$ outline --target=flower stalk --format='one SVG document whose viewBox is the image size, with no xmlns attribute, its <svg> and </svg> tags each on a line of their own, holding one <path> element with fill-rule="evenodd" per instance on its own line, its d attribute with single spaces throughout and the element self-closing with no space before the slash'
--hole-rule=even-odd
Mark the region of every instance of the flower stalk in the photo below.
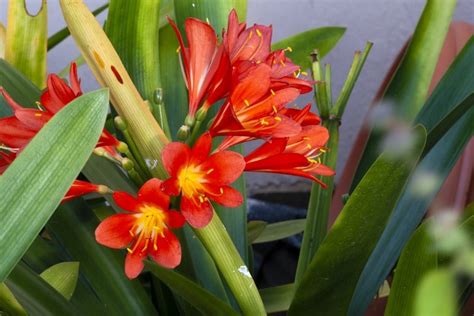
<svg viewBox="0 0 474 316">
<path fill-rule="evenodd" d="M 332 104 L 331 71 L 331 66 L 327 64 L 324 75 L 316 52 L 312 54 L 313 61 L 312 68 L 312 72 L 313 78 L 316 82 L 315 86 L 316 102 L 321 115 L 322 125 L 328 129 L 330 137 L 329 138 L 326 151 L 321 158 L 321 163 L 334 170 L 336 169 L 338 151 L 339 135 L 339 128 L 341 120 L 350 96 L 364 64 L 373 44 L 368 42 L 363 52 L 357 51 L 345 82 L 340 94 L 335 104 Z M 311 192 L 307 215 L 307 219 L 295 279 L 296 286 L 300 282 L 306 270 L 327 233 L 329 213 L 333 196 L 334 186 L 334 177 L 329 177 L 324 179 L 328 187 L 325 190 L 314 182 Z"/>
<path fill-rule="evenodd" d="M 211 222 L 205 227 L 200 229 L 196 228 L 194 230 L 196 234 L 202 242 L 218 267 L 237 301 L 244 315 L 266 315 L 264 306 L 256 285 L 247 267 L 240 256 L 218 215 L 215 212 Z"/>
<path fill-rule="evenodd" d="M 148 169 L 153 176 L 163 178 L 167 175 L 161 164 L 161 150 L 169 141 L 135 86 L 108 38 L 92 14 L 81 0 L 61 0 L 60 2 L 64 17 L 70 31 L 87 63 L 100 84 L 110 89 L 111 101 L 118 113 L 127 123 L 132 137 L 135 141 L 138 149 L 145 159 L 157 163 L 151 163 Z"/>
</svg>

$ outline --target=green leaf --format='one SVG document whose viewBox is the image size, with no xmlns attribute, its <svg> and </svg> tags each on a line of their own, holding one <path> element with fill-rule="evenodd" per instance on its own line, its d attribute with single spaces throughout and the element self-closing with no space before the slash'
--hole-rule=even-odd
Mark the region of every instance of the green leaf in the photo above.
<svg viewBox="0 0 474 316">
<path fill-rule="evenodd" d="M 248 241 L 249 243 L 253 243 L 260 235 L 264 230 L 268 223 L 267 223 L 263 221 L 249 221 L 247 225 L 247 235 Z"/>
<path fill-rule="evenodd" d="M 274 313 L 278 312 L 287 311 L 290 306 L 292 299 L 294 294 L 295 288 L 293 283 L 289 284 L 267 288 L 261 289 L 260 294 L 264 303 L 266 312 L 269 313 Z"/>
<path fill-rule="evenodd" d="M 420 110 L 425 102 L 429 88 L 438 60 L 449 26 L 454 9 L 456 5 L 456 0 L 449 0 L 445 1 L 435 0 L 428 0 L 421 16 L 419 20 L 415 31 L 404 57 L 386 90 L 381 103 L 389 104 L 393 105 L 393 109 L 399 117 L 407 121 L 412 121 Z M 360 161 L 352 183 L 351 193 L 370 166 L 375 160 L 379 154 L 380 150 L 380 146 L 384 138 L 384 132 L 375 129 L 371 134 L 367 142 L 364 153 Z"/>
<path fill-rule="evenodd" d="M 50 50 L 59 44 L 64 40 L 70 35 L 69 28 L 65 27 L 48 38 L 47 43 L 47 48 L 48 52 Z M 107 3 L 103 5 L 102 5 L 92 12 L 94 16 L 98 15 L 108 8 L 109 4 Z"/>
<path fill-rule="evenodd" d="M 70 300 L 75 290 L 77 284 L 79 273 L 79 262 L 63 262 L 52 266 L 45 270 L 40 275 L 46 282 L 54 288 L 62 295 L 68 300 Z"/>
<path fill-rule="evenodd" d="M 78 310 L 59 293 L 38 275 L 32 271 L 23 263 L 19 263 L 13 270 L 6 281 L 6 284 L 13 293 L 17 299 L 22 305 L 29 315 L 51 315 L 55 316 L 68 315 L 81 315 Z"/>
<path fill-rule="evenodd" d="M 310 55 L 313 50 L 318 49 L 319 57 L 322 58 L 332 50 L 341 38 L 345 32 L 346 28 L 342 27 L 321 27 L 302 32 L 284 39 L 272 44 L 272 50 L 291 48 L 291 51 L 287 51 L 286 54 L 295 64 L 300 65 L 302 69 L 307 69 L 311 67 Z"/>
<path fill-rule="evenodd" d="M 434 315 L 439 316 L 453 316 L 457 315 L 456 284 L 454 275 L 447 269 L 431 271 L 422 281 L 417 291 L 415 298 L 415 305 L 414 316 L 430 316 Z"/>
<path fill-rule="evenodd" d="M 124 1 L 118 0 L 111 0 L 107 20 L 105 27 L 105 31 L 122 61 L 133 82 L 144 99 L 149 101 L 153 109 L 153 113 L 158 122 L 167 135 L 169 135 L 169 129 L 163 102 L 157 101 L 155 96 L 161 88 L 159 51 L 156 47 L 159 40 L 160 1 L 156 0 Z"/>
<path fill-rule="evenodd" d="M 362 310 L 368 305 L 381 282 L 385 279 L 396 262 L 404 246 L 417 226 L 421 221 L 426 211 L 461 154 L 464 148 L 474 132 L 474 110 L 472 106 L 437 143 L 423 159 L 409 183 L 410 190 L 406 190 L 398 203 L 393 215 L 361 275 L 353 300 L 353 306 Z M 448 70 L 434 91 L 416 120 L 431 129 L 452 109 L 474 92 L 474 76 L 465 75 L 474 73 L 474 65 L 472 61 L 474 57 L 474 37 L 467 44 Z"/>
<path fill-rule="evenodd" d="M 28 315 L 26 311 L 24 309 L 19 303 L 13 294 L 9 289 L 4 283 L 0 283 L 0 313 L 6 312 L 6 315 Z"/>
<path fill-rule="evenodd" d="M 219 299 L 197 284 L 183 276 L 172 270 L 165 269 L 150 261 L 145 261 L 145 266 L 150 270 L 152 274 L 156 276 L 177 294 L 184 298 L 184 299 L 195 307 L 205 315 L 238 315 L 238 313 L 227 304 Z"/>
<path fill-rule="evenodd" d="M 31 107 L 35 106 L 35 102 L 39 100 L 40 96 L 40 91 L 34 84 L 15 68 L 3 59 L 0 59 L 0 84 L 12 97 L 16 102 L 26 107 Z M 0 116 L 7 116 L 12 114 L 12 112 L 4 100 L 2 96 L 0 96 Z"/>
<path fill-rule="evenodd" d="M 41 88 L 45 87 L 46 81 L 47 26 L 47 9 L 46 0 L 42 0 L 42 6 L 36 16 L 31 15 L 27 12 L 24 0 L 10 0 L 8 8 L 8 21 L 6 37 L 5 59 L 13 65 L 24 74 L 31 79 L 34 84 Z"/>
<path fill-rule="evenodd" d="M 474 93 L 468 96 L 468 97 L 458 104 L 444 117 L 442 117 L 438 123 L 428 131 L 427 143 L 425 147 L 425 153 L 429 152 L 431 149 L 446 133 L 470 108 L 474 106 Z"/>
<path fill-rule="evenodd" d="M 0 264 L 0 281 L 3 281 L 28 248 L 54 211 L 87 160 L 96 144 L 103 127 L 108 107 L 108 90 L 100 90 L 82 96 L 72 102 L 52 118 L 15 160 L 0 178 L 0 194 L 2 198 L 0 209 L 2 230 L 0 232 L 0 250 L 3 258 Z"/>
<path fill-rule="evenodd" d="M 4 26 L 1 22 L 0 24 L 0 58 L 4 58 L 5 51 L 6 37 L 6 31 Z"/>
<path fill-rule="evenodd" d="M 298 219 L 294 220 L 290 220 L 266 225 L 263 230 L 253 242 L 254 243 L 261 243 L 283 239 L 302 232 L 304 230 L 306 219 Z"/>
<path fill-rule="evenodd" d="M 426 130 L 419 126 L 413 130 L 413 145 L 411 149 L 400 153 L 396 156 L 388 152 L 381 155 L 367 173 L 347 202 L 328 235 L 320 246 L 299 285 L 289 311 L 289 315 L 300 315 L 314 311 L 326 315 L 346 315 L 353 292 L 359 276 L 383 229 L 390 216 L 391 212 L 404 188 L 407 180 L 422 152 L 426 138 Z"/>
<path fill-rule="evenodd" d="M 100 223 L 94 213 L 82 199 L 77 199 L 60 206 L 48 223 L 47 228 L 53 237 L 69 255 L 72 260 L 80 262 L 80 271 L 87 279 L 97 295 L 106 307 L 108 314 L 117 315 L 123 314 L 128 315 L 155 315 L 156 311 L 150 301 L 144 289 L 138 280 L 130 280 L 125 277 L 124 269 L 125 253 L 117 250 L 107 248 L 98 244 L 95 239 L 95 229 Z"/>
<path fill-rule="evenodd" d="M 417 229 L 405 247 L 397 264 L 394 277 L 384 316 L 414 315 L 415 295 L 420 282 L 427 272 L 437 268 L 437 254 L 434 243 L 429 234 L 429 226 L 431 222 L 426 222 Z"/>
</svg>

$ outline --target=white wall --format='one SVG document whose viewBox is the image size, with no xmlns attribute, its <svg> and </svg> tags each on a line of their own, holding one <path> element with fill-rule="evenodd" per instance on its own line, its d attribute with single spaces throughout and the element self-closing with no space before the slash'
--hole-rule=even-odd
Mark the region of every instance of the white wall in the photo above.
<svg viewBox="0 0 474 316">
<path fill-rule="evenodd" d="M 315 27 L 339 25 L 347 27 L 347 31 L 340 42 L 325 60 L 333 65 L 333 88 L 336 93 L 342 86 L 347 71 L 352 61 L 353 52 L 358 49 L 363 49 L 367 40 L 373 41 L 374 46 L 349 103 L 346 115 L 342 123 L 338 167 L 338 172 L 348 158 L 350 149 L 369 104 L 396 54 L 415 27 L 424 5 L 425 0 L 248 0 L 248 23 L 272 24 L 274 28 L 274 40 L 278 40 L 290 35 Z M 48 56 L 49 72 L 57 72 L 67 65 L 70 60 L 79 53 L 70 39 L 50 52 Z M 258 188 L 269 188 L 295 186 L 295 178 L 271 175 L 249 174 L 248 178 L 252 191 Z M 458 0 L 458 5 L 453 20 L 463 20 L 474 24 L 474 0 Z M 49 0 L 49 33 L 52 34 L 64 26 L 57 0 Z M 83 79 L 83 85 L 86 90 L 95 88 L 95 82 L 84 66 L 80 71 Z M 0 0 L 0 21 L 5 24 L 7 0 Z M 39 8 L 40 0 L 27 0 L 28 6 L 33 12 Z M 105 2 L 97 0 L 85 0 L 92 10 Z M 102 22 L 105 17 L 104 12 L 99 18 Z"/>
</svg>

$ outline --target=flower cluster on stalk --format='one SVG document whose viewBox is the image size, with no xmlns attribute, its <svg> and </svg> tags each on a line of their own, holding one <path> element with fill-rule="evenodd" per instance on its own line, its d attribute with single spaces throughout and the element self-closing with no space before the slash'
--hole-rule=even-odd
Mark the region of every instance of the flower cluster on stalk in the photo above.
<svg viewBox="0 0 474 316">
<path fill-rule="evenodd" d="M 229 16 L 227 29 L 223 31 L 220 41 L 211 25 L 195 18 L 187 18 L 184 25 L 187 46 L 176 24 L 169 19 L 179 41 L 178 51 L 188 92 L 189 110 L 178 136 L 180 141 L 170 142 L 162 151 L 162 161 L 169 177 L 162 180 L 151 178 L 142 185 L 136 197 L 124 192 L 113 192 L 113 198 L 117 205 L 126 212 L 107 217 L 96 229 L 96 239 L 99 244 L 116 249 L 126 249 L 125 272 L 129 278 L 136 278 L 144 268 L 143 260 L 148 257 L 166 268 L 175 268 L 181 262 L 181 250 L 179 241 L 172 231 L 186 224 L 200 230 L 210 223 L 214 215 L 213 202 L 228 207 L 236 207 L 242 204 L 243 198 L 240 192 L 230 185 L 245 172 L 264 172 L 294 175 L 310 179 L 325 187 L 320 176 L 332 176 L 335 172 L 322 163 L 320 157 L 327 150 L 325 146 L 329 138 L 328 130 L 322 126 L 319 117 L 310 111 L 310 104 L 300 109 L 292 106 L 300 95 L 312 91 L 313 81 L 285 55 L 291 48 L 271 51 L 272 26 L 254 25 L 249 27 L 239 21 L 234 9 Z M 20 106 L 2 88 L 0 90 L 15 114 L 0 120 L 0 175 L 49 119 L 71 101 L 82 94 L 74 63 L 71 68 L 70 86 L 55 75 L 50 75 L 38 109 L 27 109 Z M 104 187 L 77 180 L 66 195 L 65 200 L 93 192 L 104 192 Z M 102 147 L 112 155 L 117 155 L 114 148 L 122 143 L 105 129 L 96 147 Z M 259 139 L 263 144 L 246 156 L 230 150 L 232 146 Z M 214 118 L 207 117 L 209 107 L 220 106 Z M 170 210 L 171 205 L 177 210 Z"/>
</svg>

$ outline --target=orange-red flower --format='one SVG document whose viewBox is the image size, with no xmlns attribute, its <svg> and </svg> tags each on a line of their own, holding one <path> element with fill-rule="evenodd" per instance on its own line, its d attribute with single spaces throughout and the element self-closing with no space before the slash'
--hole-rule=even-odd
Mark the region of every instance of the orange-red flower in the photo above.
<svg viewBox="0 0 474 316">
<path fill-rule="evenodd" d="M 307 178 L 317 182 L 325 188 L 325 184 L 319 179 L 315 177 L 318 175 L 327 176 L 334 176 L 334 171 L 321 163 L 320 157 L 326 150 L 325 146 L 329 138 L 329 134 L 327 129 L 319 125 L 308 125 L 303 127 L 302 131 L 298 135 L 287 138 L 274 138 L 262 145 L 245 157 L 246 164 L 245 171 L 253 171 L 284 174 L 299 176 Z"/>
<path fill-rule="evenodd" d="M 185 29 L 188 47 L 184 46 L 184 41 L 178 28 L 172 20 L 168 19 L 176 34 L 180 45 L 179 49 L 185 81 L 189 92 L 189 109 L 188 116 L 193 118 L 199 107 L 204 103 L 204 108 L 209 108 L 213 103 L 226 95 L 230 87 L 231 74 L 231 70 L 229 58 L 223 46 L 218 44 L 216 34 L 214 30 L 209 24 L 194 18 L 187 18 L 185 22 Z"/>
<path fill-rule="evenodd" d="M 178 142 L 172 142 L 165 147 L 162 154 L 163 164 L 170 176 L 168 180 L 164 181 L 162 188 L 165 193 L 172 195 L 181 195 L 180 209 L 186 220 L 192 226 L 198 228 L 206 226 L 213 216 L 213 208 L 210 202 L 211 200 L 228 207 L 235 207 L 241 204 L 243 200 L 241 194 L 230 186 L 242 173 L 245 165 L 244 159 L 240 154 L 229 151 L 222 151 L 211 154 L 212 139 L 210 133 L 204 133 L 196 142 L 192 148 L 185 144 Z"/>
<path fill-rule="evenodd" d="M 267 26 L 254 24 L 252 27 L 246 28 L 246 23 L 239 23 L 237 14 L 235 10 L 232 10 L 229 15 L 227 31 L 223 31 L 223 41 L 230 58 L 232 65 L 239 61 L 248 61 L 263 62 L 270 52 L 271 48 L 272 26 Z"/>
<path fill-rule="evenodd" d="M 295 100 L 300 94 L 297 88 L 287 88 L 276 91 L 270 90 L 271 80 L 271 68 L 267 65 L 262 63 L 256 65 L 246 72 L 246 76 L 240 80 L 232 91 L 228 101 L 223 106 L 218 113 L 211 126 L 210 131 L 213 136 L 249 136 L 258 138 L 265 137 L 286 137 L 298 134 L 301 129 L 300 125 L 285 115 L 280 112 L 287 104 Z"/>
<path fill-rule="evenodd" d="M 114 192 L 113 197 L 118 206 L 128 212 L 113 215 L 104 220 L 96 229 L 95 234 L 97 242 L 105 246 L 116 249 L 128 248 L 125 263 L 125 272 L 128 278 L 132 279 L 138 277 L 144 266 L 143 261 L 148 255 L 156 262 L 165 268 L 173 268 L 180 264 L 181 258 L 181 247 L 179 241 L 170 229 L 184 226 L 184 217 L 177 211 L 169 210 L 170 197 L 161 191 L 161 181 L 157 179 L 151 179 L 145 183 L 139 191 L 137 199 L 126 192 Z"/>
</svg>

